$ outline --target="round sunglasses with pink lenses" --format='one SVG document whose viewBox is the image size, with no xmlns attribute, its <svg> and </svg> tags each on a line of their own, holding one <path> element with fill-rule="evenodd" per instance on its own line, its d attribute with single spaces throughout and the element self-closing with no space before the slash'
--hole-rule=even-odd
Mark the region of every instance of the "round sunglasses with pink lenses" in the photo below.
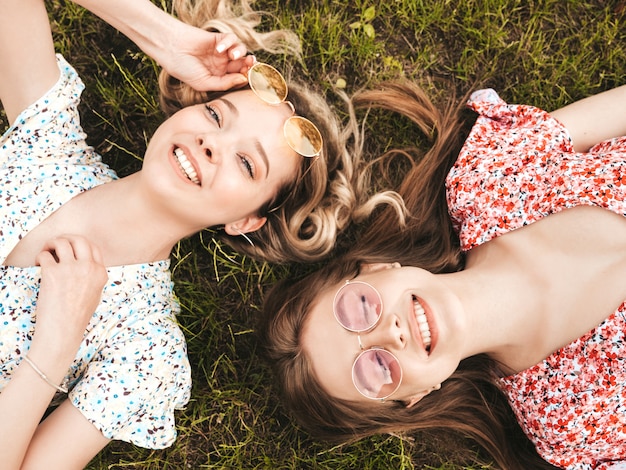
<svg viewBox="0 0 626 470">
<path fill-rule="evenodd" d="M 379 347 L 374 347 L 362 351 L 354 361 L 352 369 L 352 380 L 357 390 L 367 398 L 382 400 L 386 399 L 398 389 L 402 379 L 402 369 L 398 360 L 391 352 Z M 336 293 L 333 304 L 333 310 L 335 317 L 340 325 L 347 330 L 357 333 L 367 332 L 375 328 L 381 318 L 383 307 L 382 299 L 378 291 L 368 283 L 361 281 L 347 281 Z M 361 341 L 359 335 L 359 345 L 362 349 Z"/>
</svg>

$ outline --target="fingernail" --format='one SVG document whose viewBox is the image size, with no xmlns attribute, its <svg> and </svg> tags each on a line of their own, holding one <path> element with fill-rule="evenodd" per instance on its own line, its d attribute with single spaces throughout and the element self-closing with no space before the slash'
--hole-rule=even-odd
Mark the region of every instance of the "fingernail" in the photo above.
<svg viewBox="0 0 626 470">
<path fill-rule="evenodd" d="M 232 54 L 232 58 L 233 60 L 237 60 L 241 55 L 239 51 L 235 50 Z"/>
<path fill-rule="evenodd" d="M 221 44 L 219 44 L 216 46 L 216 50 L 219 54 L 220 53 L 224 52 L 225 48 L 225 45 Z"/>
</svg>

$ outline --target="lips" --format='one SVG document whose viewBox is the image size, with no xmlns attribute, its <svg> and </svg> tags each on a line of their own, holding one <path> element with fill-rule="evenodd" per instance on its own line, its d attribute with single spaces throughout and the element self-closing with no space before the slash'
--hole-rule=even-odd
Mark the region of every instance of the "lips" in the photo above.
<svg viewBox="0 0 626 470">
<path fill-rule="evenodd" d="M 419 331 L 422 341 L 427 352 L 430 352 L 432 340 L 430 327 L 428 321 L 425 311 L 423 307 L 417 298 L 418 297 L 413 296 L 413 308 Z"/>
<path fill-rule="evenodd" d="M 197 173 L 184 151 L 181 148 L 177 147 L 174 150 L 174 155 L 180 169 L 185 176 L 193 183 L 200 186 L 200 181 Z"/>
</svg>

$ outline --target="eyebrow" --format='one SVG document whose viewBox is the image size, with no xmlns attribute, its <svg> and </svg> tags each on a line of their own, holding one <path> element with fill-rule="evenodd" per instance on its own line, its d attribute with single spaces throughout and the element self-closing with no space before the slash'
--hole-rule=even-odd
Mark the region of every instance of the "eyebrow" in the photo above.
<svg viewBox="0 0 626 470">
<path fill-rule="evenodd" d="M 257 151 L 260 155 L 266 167 L 266 174 L 265 179 L 267 179 L 269 175 L 270 167 L 269 160 L 266 152 L 263 146 L 260 141 L 256 140 L 255 143 L 255 147 Z M 222 101 L 227 107 L 235 116 L 235 117 L 239 117 L 240 114 L 237 108 L 231 101 L 224 97 L 218 99 Z"/>
</svg>

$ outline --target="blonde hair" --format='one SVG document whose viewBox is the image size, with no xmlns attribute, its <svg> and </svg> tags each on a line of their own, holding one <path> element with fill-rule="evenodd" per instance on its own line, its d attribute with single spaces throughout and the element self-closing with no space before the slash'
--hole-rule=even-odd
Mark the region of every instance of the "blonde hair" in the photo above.
<svg viewBox="0 0 626 470">
<path fill-rule="evenodd" d="M 290 80 L 288 70 L 285 74 L 289 88 L 288 100 L 293 104 L 298 114 L 314 122 L 321 132 L 324 140 L 323 149 L 318 157 L 302 159 L 298 174 L 278 191 L 275 197 L 261 207 L 259 215 L 267 217 L 267 221 L 259 230 L 246 234 L 254 242 L 251 246 L 244 237 L 230 236 L 217 227 L 216 237 L 225 241 L 236 250 L 256 258 L 279 263 L 317 261 L 330 253 L 335 246 L 338 233 L 353 221 L 368 215 L 378 204 L 391 204 L 402 218 L 403 205 L 400 197 L 392 192 L 371 195 L 360 188 L 369 188 L 359 171 L 361 152 L 358 146 L 359 134 L 350 105 L 346 100 L 350 119 L 344 127 L 325 99 L 310 86 Z M 182 21 L 207 30 L 236 33 L 250 50 L 300 55 L 300 41 L 293 32 L 286 30 L 259 32 L 255 29 L 260 23 L 263 13 L 252 10 L 250 0 L 239 0 L 235 3 L 228 0 L 174 0 L 174 12 Z M 198 92 L 162 70 L 159 80 L 162 108 L 169 116 L 183 107 L 206 102 L 216 98 L 219 94 Z M 348 141 L 357 143 L 348 149 Z"/>
</svg>

